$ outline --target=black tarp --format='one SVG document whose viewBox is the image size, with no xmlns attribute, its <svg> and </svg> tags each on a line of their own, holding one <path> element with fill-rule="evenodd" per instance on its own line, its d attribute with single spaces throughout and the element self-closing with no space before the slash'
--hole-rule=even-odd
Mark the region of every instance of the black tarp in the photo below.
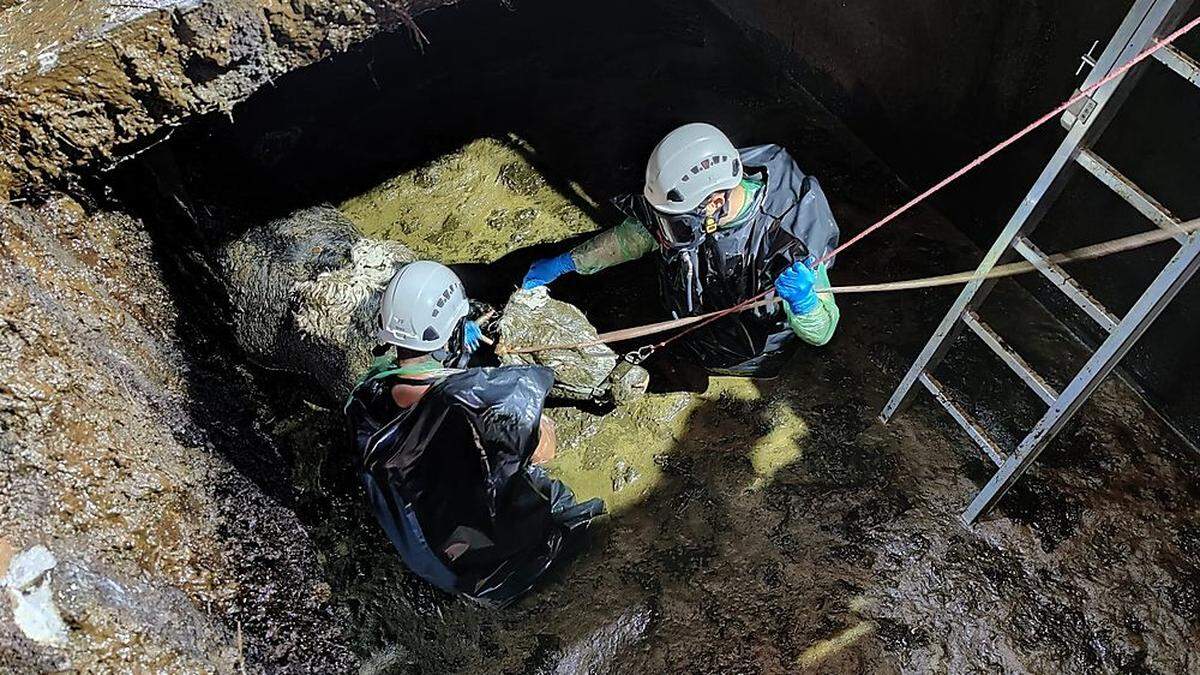
<svg viewBox="0 0 1200 675">
<path fill-rule="evenodd" d="M 689 244 L 660 251 L 659 262 L 661 295 L 665 306 L 676 318 L 694 316 L 731 307 L 769 288 L 779 274 L 790 265 L 807 257 L 820 258 L 837 246 L 840 231 L 820 185 L 814 177 L 804 174 L 784 148 L 774 144 L 739 149 L 746 176 L 761 180 L 765 186 L 753 207 L 757 211 L 751 222 L 698 237 Z M 680 343 L 691 358 L 713 373 L 767 377 L 775 375 L 798 345 L 780 304 L 772 304 L 727 316 L 688 334 Z M 638 194 L 619 200 L 618 205 L 627 215 L 637 218 L 653 235 L 658 226 L 652 207 Z"/>
<path fill-rule="evenodd" d="M 529 589 L 572 545 L 590 520 L 604 511 L 599 499 L 577 504 L 569 488 L 529 463 L 537 444 L 544 402 L 555 377 L 551 369 L 536 366 L 508 366 L 496 368 L 475 368 L 450 374 L 437 380 L 415 406 L 406 410 L 395 405 L 389 391 L 401 379 L 383 369 L 373 372 L 356 388 L 345 408 L 360 452 L 362 475 L 374 512 L 404 561 L 417 574 L 438 587 L 496 607 L 508 604 Z"/>
</svg>

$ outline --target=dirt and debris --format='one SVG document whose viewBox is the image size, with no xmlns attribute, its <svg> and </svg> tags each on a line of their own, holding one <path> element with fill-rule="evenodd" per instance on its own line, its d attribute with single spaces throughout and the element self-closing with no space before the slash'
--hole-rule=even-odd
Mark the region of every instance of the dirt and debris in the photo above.
<svg viewBox="0 0 1200 675">
<path fill-rule="evenodd" d="M 415 15 L 456 0 L 302 0 L 294 3 L 263 0 L 134 0 L 22 0 L 0 11 L 0 197 L 78 183 L 86 175 L 108 168 L 141 147 L 157 141 L 188 118 L 216 111 L 230 114 L 234 105 L 282 74 L 348 48 L 380 32 L 413 29 Z"/>
</svg>

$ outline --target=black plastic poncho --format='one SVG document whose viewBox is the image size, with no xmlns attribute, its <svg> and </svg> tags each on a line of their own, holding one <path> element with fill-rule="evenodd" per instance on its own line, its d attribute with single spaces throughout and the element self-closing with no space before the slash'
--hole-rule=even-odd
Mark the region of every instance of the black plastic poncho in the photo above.
<svg viewBox="0 0 1200 675">
<path fill-rule="evenodd" d="M 555 377 L 550 369 L 536 366 L 509 366 L 497 368 L 476 368 L 449 375 L 437 381 L 414 407 L 404 410 L 394 404 L 390 391 L 400 381 L 428 385 L 428 380 L 408 381 L 382 370 L 370 373 L 353 393 L 345 408 L 360 452 L 362 476 L 376 516 L 409 569 L 436 586 L 492 606 L 503 606 L 518 598 L 565 553 L 590 520 L 604 511 L 600 499 L 577 504 L 569 488 L 529 463 L 537 444 L 544 401 Z"/>
<path fill-rule="evenodd" d="M 803 173 L 782 146 L 764 145 L 739 150 L 746 175 L 765 183 L 753 206 L 757 213 L 750 221 L 738 227 L 720 229 L 687 246 L 659 251 L 660 290 L 666 307 L 677 319 L 728 308 L 755 296 L 771 286 L 786 267 L 809 256 L 820 257 L 837 246 L 840 231 L 818 180 Z M 796 348 L 796 337 L 789 327 L 782 305 L 775 303 L 762 308 L 730 315 L 691 333 L 681 340 L 682 347 L 711 373 L 773 377 Z M 644 197 L 632 196 L 619 205 L 656 236 L 656 218 Z"/>
</svg>

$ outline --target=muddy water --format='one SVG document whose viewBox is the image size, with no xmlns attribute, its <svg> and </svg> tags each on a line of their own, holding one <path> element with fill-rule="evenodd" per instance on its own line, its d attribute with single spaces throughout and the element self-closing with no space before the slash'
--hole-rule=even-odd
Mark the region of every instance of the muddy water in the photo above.
<svg viewBox="0 0 1200 675">
<path fill-rule="evenodd" d="M 345 640 L 369 670 L 503 672 L 795 672 L 1196 671 L 1200 663 L 1187 647 L 1200 641 L 1197 460 L 1128 389 L 1109 382 L 989 522 L 964 530 L 956 517 L 991 473 L 964 435 L 925 397 L 888 427 L 874 417 L 954 296 L 946 289 L 844 299 L 840 333 L 827 348 L 802 350 L 780 378 L 766 383 L 716 378 L 606 414 L 558 407 L 563 449 L 551 469 L 584 496 L 603 496 L 613 509 L 580 557 L 506 613 L 481 613 L 433 592 L 402 570 L 370 516 L 352 475 L 336 413 L 306 406 L 292 383 L 265 383 L 275 396 L 261 423 L 278 438 L 297 494 L 295 508 L 321 553 L 333 611 L 345 624 Z M 820 177 L 846 233 L 858 231 L 912 193 L 828 113 L 712 14 L 680 3 L 620 2 L 563 7 L 533 1 L 514 13 L 479 5 L 424 27 L 433 40 L 425 56 L 377 47 L 325 66 L 245 107 L 235 128 L 179 144 L 185 174 L 205 165 L 221 167 L 192 193 L 214 205 L 244 199 L 248 211 L 334 200 L 369 232 L 396 237 L 424 254 L 450 261 L 503 260 L 489 270 L 499 287 L 516 285 L 536 243 L 612 225 L 618 216 L 602 205 L 619 191 L 635 189 L 646 153 L 660 134 L 684 120 L 714 119 L 742 143 L 773 141 L 786 145 L 804 168 Z M 834 282 L 882 281 L 970 268 L 980 253 L 935 211 L 919 209 L 841 257 Z M 1041 411 L 1006 370 L 964 336 L 963 350 L 938 374 L 1008 439 Z M 985 313 L 1014 346 L 1061 384 L 1082 355 L 1051 316 L 1013 285 L 1004 284 Z M 633 263 L 590 278 L 556 283 L 555 294 L 581 305 L 605 329 L 658 317 L 649 266 Z M 247 155 L 257 138 L 293 138 L 272 153 Z"/>
</svg>

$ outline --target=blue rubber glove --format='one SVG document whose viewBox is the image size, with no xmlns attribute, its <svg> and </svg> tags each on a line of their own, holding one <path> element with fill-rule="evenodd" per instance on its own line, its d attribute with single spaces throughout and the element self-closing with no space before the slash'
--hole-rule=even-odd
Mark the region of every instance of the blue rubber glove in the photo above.
<svg viewBox="0 0 1200 675">
<path fill-rule="evenodd" d="M 789 306 L 794 315 L 803 315 L 812 312 L 820 303 L 819 299 L 814 290 L 815 274 L 802 262 L 796 262 L 781 273 L 775 282 L 775 288 L 778 294 Z"/>
<path fill-rule="evenodd" d="M 522 285 L 522 289 L 529 289 L 541 286 L 547 285 L 563 275 L 576 270 L 575 262 L 570 252 L 566 252 L 555 257 L 539 260 L 531 266 L 524 279 Z"/>
<path fill-rule="evenodd" d="M 479 326 L 475 321 L 467 320 L 464 325 L 464 336 L 463 340 L 464 346 L 469 353 L 475 352 L 478 348 L 481 342 L 482 332 Z"/>
</svg>

